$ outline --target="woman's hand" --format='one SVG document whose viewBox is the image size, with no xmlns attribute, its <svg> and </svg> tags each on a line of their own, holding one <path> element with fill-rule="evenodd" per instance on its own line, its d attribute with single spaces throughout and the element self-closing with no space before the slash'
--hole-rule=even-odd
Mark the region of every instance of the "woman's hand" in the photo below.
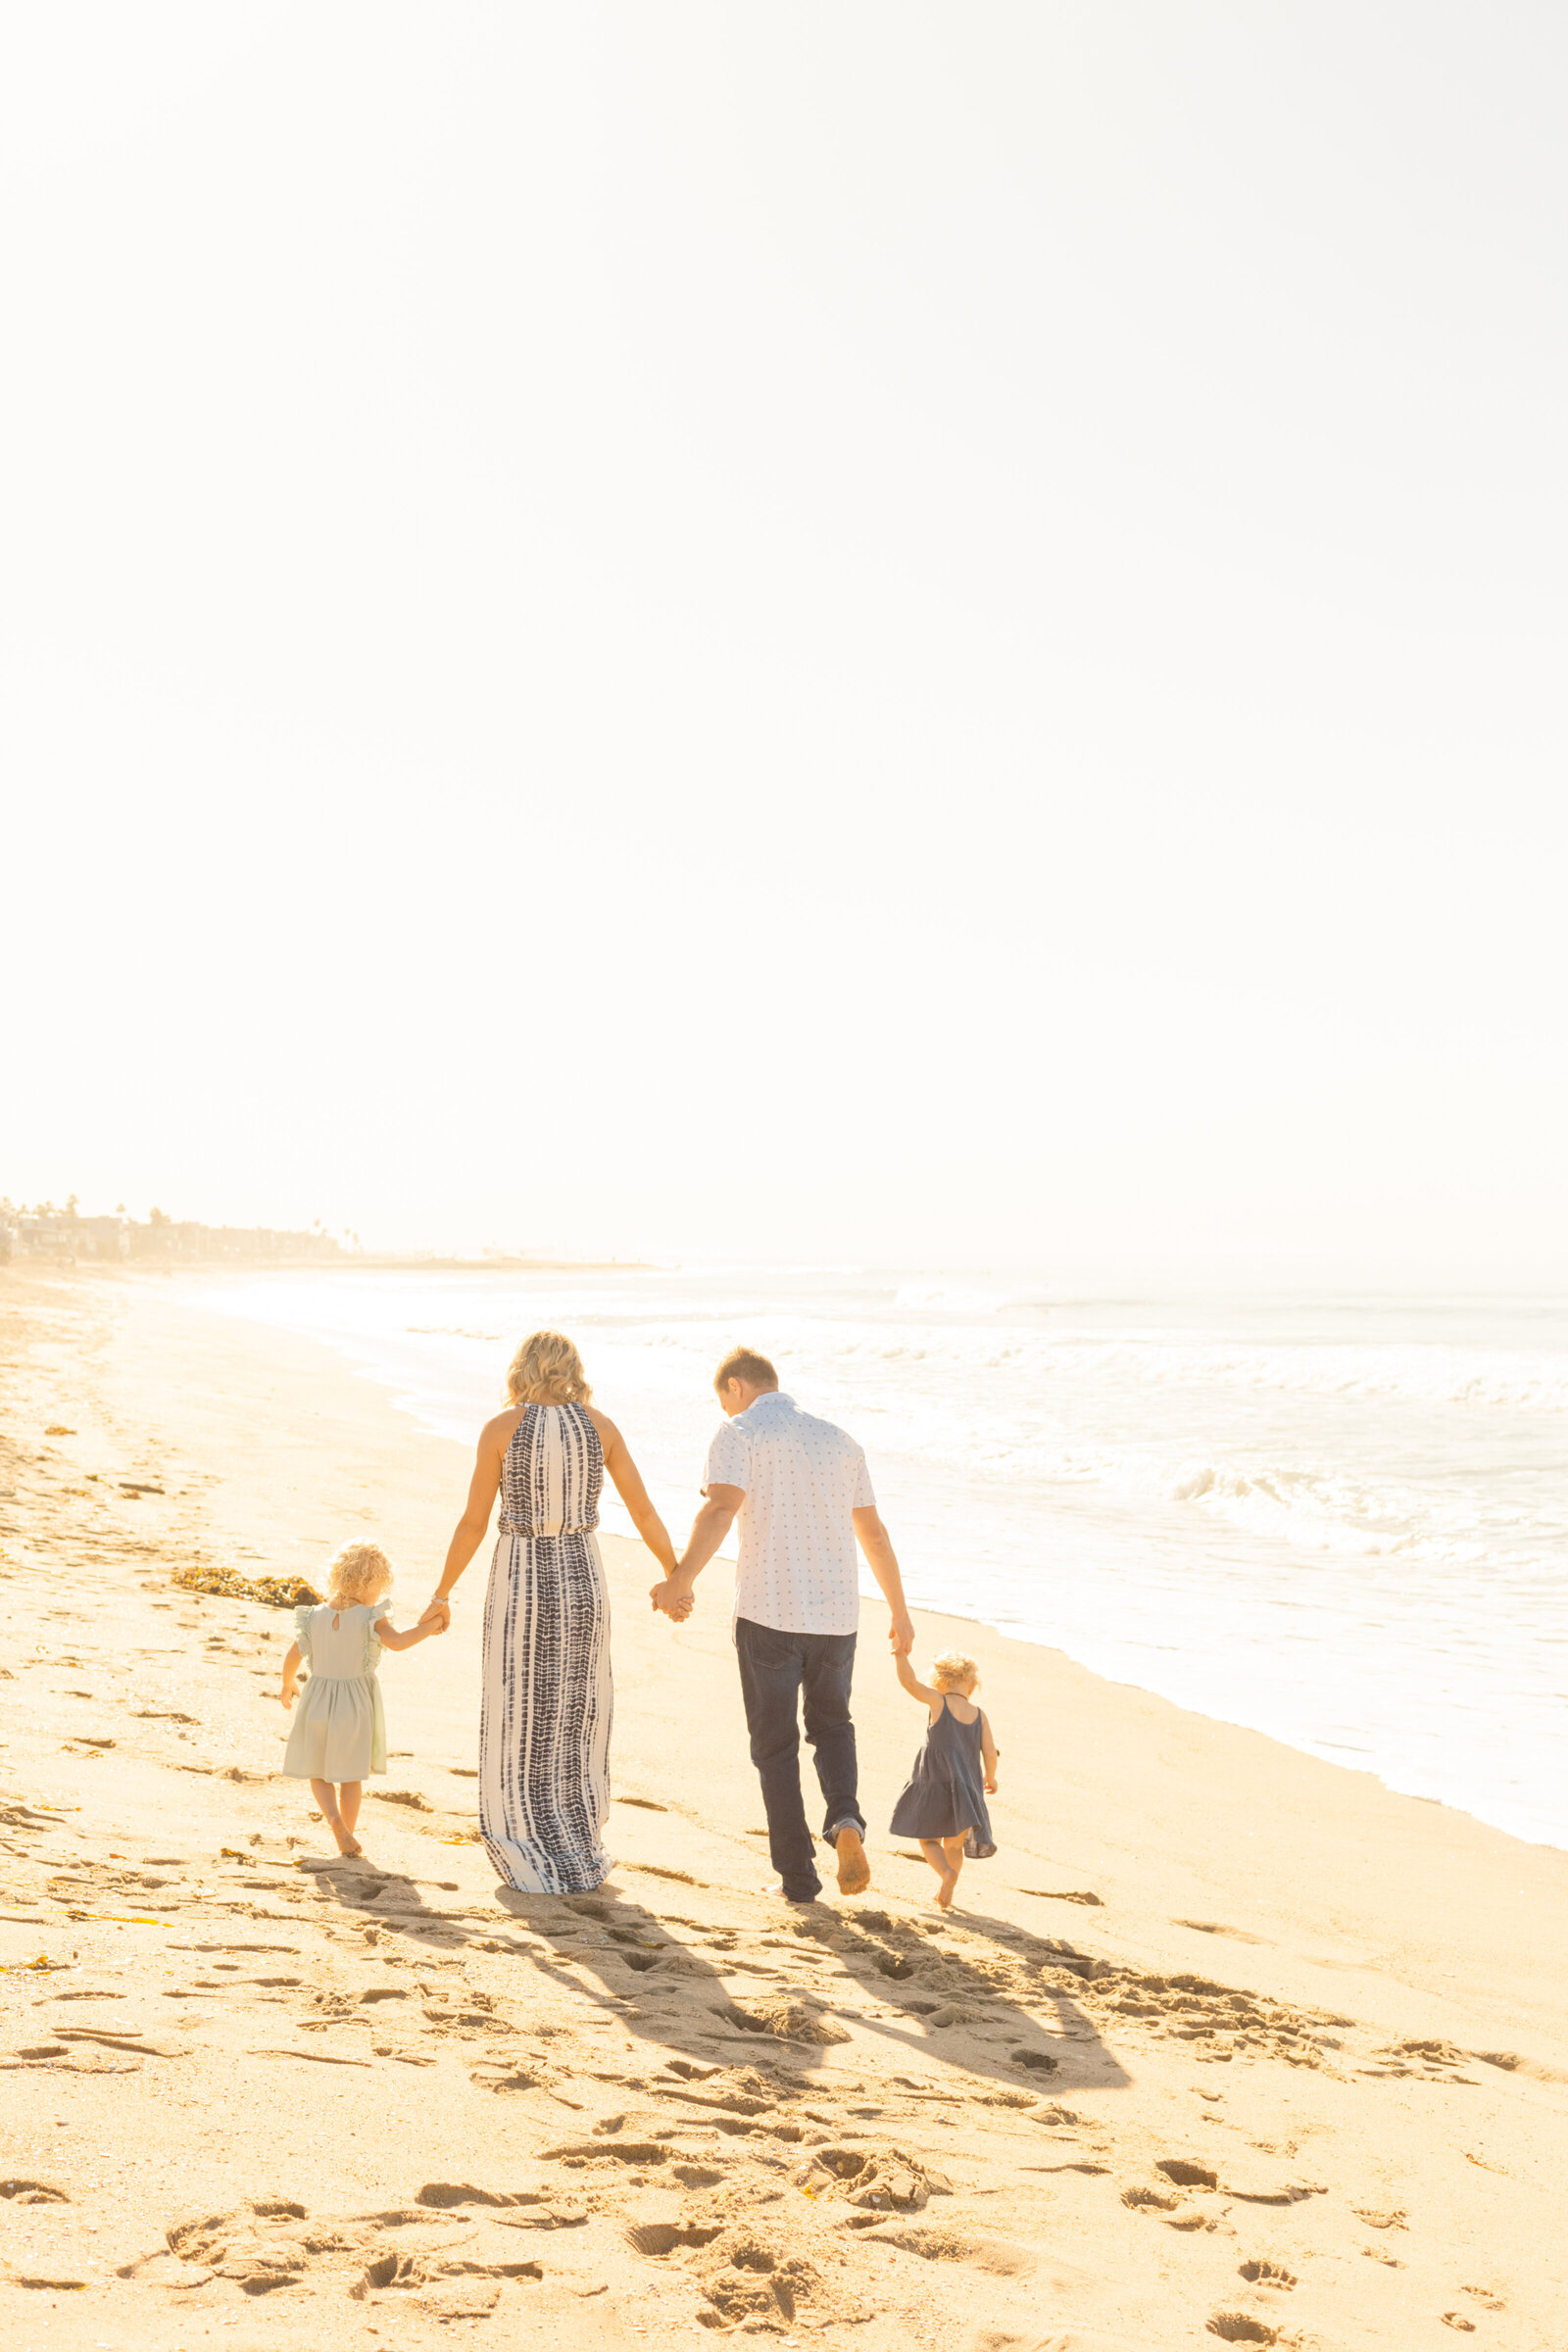
<svg viewBox="0 0 1568 2352">
<path fill-rule="evenodd" d="M 434 1623 L 434 1630 L 443 1633 L 450 1629 L 452 1614 L 450 1601 L 444 1596 L 437 1594 L 431 1597 L 418 1621 L 420 1627 Z"/>
<path fill-rule="evenodd" d="M 673 1570 L 662 1583 L 654 1585 L 649 1592 L 654 1611 L 665 1613 L 676 1624 L 684 1623 L 691 1615 L 694 1605 L 694 1596 L 690 1581 Z"/>
<path fill-rule="evenodd" d="M 998 1782 L 994 1774 L 986 1776 L 984 1783 L 985 1793 L 992 1794 L 998 1793 Z"/>
</svg>

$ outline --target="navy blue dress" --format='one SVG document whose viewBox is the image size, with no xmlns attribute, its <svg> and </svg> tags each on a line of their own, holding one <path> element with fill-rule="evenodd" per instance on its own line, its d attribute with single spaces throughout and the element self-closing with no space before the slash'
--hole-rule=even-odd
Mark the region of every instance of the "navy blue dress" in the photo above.
<svg viewBox="0 0 1568 2352">
<path fill-rule="evenodd" d="M 941 1714 L 929 1727 L 909 1780 L 897 1801 L 890 1826 L 893 1834 L 920 1839 L 939 1839 L 967 1834 L 964 1851 L 966 1859 L 989 1859 L 997 1852 L 985 1800 L 981 1715 L 966 1726 L 951 1713 L 946 1696 Z"/>
</svg>

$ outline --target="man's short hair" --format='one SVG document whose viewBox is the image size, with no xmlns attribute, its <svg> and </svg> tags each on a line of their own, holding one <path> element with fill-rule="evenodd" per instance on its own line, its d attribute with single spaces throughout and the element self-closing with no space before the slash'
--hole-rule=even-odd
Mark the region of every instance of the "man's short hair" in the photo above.
<svg viewBox="0 0 1568 2352">
<path fill-rule="evenodd" d="M 738 1347 L 730 1351 L 717 1367 L 713 1381 L 714 1390 L 720 1393 L 732 1378 L 758 1390 L 777 1390 L 778 1378 L 775 1368 L 765 1357 L 748 1348 Z"/>
</svg>

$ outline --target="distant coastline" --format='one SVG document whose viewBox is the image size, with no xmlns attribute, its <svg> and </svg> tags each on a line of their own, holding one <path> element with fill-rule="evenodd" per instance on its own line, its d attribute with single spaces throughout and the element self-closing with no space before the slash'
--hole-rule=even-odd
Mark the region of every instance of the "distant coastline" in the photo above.
<svg viewBox="0 0 1568 2352">
<path fill-rule="evenodd" d="M 596 1260 L 500 1255 L 466 1257 L 386 1252 L 346 1255 L 332 1263 L 333 1272 L 359 1271 L 444 1272 L 616 1273 L 666 1271 L 650 1261 L 613 1258 Z M 302 1260 L 316 1270 L 319 1270 L 319 1261 Z"/>
<path fill-rule="evenodd" d="M 216 1265 L 387 1270 L 519 1272 L 559 1271 L 588 1273 L 656 1270 L 644 1261 L 544 1257 L 493 1251 L 474 1256 L 423 1251 L 366 1251 L 356 1232 L 333 1235 L 318 1223 L 309 1230 L 211 1227 L 198 1221 L 173 1219 L 155 1207 L 144 1222 L 131 1218 L 122 1207 L 107 1215 L 83 1215 L 74 1195 L 62 1208 L 46 1201 L 29 1208 L 0 1198 L 0 1264 L 12 1260 L 56 1267 L 88 1264 L 154 1266 L 163 1269 Z"/>
</svg>

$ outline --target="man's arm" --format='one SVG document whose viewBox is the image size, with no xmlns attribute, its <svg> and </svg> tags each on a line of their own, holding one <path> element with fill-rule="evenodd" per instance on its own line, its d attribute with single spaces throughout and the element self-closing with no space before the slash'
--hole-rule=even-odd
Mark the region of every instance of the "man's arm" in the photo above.
<svg viewBox="0 0 1568 2352">
<path fill-rule="evenodd" d="M 679 1623 L 692 1613 L 694 1581 L 716 1552 L 745 1499 L 744 1488 L 714 1483 L 706 1490 L 707 1498 L 696 1516 L 685 1552 L 669 1576 L 651 1589 L 652 1604 Z"/>
<path fill-rule="evenodd" d="M 855 1533 L 863 1555 L 890 1607 L 890 1648 L 895 1657 L 908 1654 L 914 1643 L 914 1630 L 905 1598 L 899 1565 L 888 1534 L 875 1506 L 859 1506 L 853 1510 Z"/>
</svg>

